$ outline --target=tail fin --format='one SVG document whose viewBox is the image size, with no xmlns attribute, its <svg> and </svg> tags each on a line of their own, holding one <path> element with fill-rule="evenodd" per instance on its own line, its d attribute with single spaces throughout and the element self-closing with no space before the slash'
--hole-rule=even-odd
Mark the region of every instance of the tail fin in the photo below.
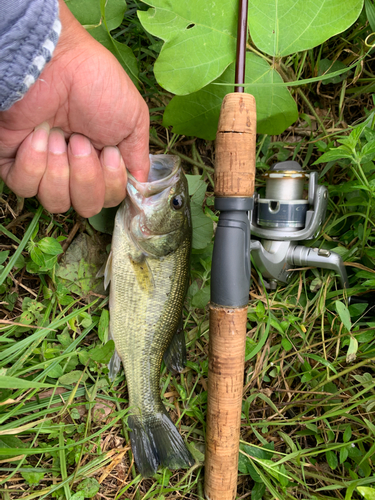
<svg viewBox="0 0 375 500">
<path fill-rule="evenodd" d="M 194 464 L 194 460 L 187 448 L 177 429 L 166 413 L 159 413 L 146 417 L 142 417 L 131 415 L 128 419 L 128 423 L 131 430 L 130 434 L 132 450 L 136 464 L 143 477 L 150 477 L 156 472 L 159 465 L 161 464 L 171 469 L 185 468 Z"/>
</svg>

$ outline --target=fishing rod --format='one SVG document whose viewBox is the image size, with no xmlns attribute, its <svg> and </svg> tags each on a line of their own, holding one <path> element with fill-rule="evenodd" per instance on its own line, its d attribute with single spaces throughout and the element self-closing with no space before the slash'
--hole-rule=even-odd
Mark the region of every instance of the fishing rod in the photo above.
<svg viewBox="0 0 375 500">
<path fill-rule="evenodd" d="M 256 112 L 255 97 L 244 92 L 247 27 L 248 0 L 239 0 L 238 28 L 235 79 L 235 92 L 227 94 L 224 98 L 221 109 L 216 140 L 216 160 L 214 180 L 215 208 L 221 211 L 215 237 L 211 277 L 211 286 L 209 355 L 205 474 L 205 495 L 208 500 L 232 500 L 236 498 L 242 398 L 243 391 L 247 316 L 250 282 L 250 226 L 248 214 L 253 208 L 256 132 Z"/>
</svg>

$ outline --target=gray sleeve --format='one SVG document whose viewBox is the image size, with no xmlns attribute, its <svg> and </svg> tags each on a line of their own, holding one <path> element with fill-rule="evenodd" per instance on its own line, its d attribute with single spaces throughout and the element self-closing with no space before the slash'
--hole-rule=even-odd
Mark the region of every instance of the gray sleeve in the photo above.
<svg viewBox="0 0 375 500">
<path fill-rule="evenodd" d="M 61 30 L 61 24 L 58 18 L 58 0 L 0 0 L 0 111 L 8 110 L 16 101 L 22 98 L 32 84 L 36 81 L 45 65 L 51 58 Z"/>
</svg>

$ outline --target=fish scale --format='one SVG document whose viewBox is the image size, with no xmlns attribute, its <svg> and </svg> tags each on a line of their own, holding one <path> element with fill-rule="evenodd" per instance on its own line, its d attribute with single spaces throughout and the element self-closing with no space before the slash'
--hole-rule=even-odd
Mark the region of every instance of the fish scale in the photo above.
<svg viewBox="0 0 375 500">
<path fill-rule="evenodd" d="M 154 404 L 161 405 L 159 392 L 160 368 L 163 355 L 177 328 L 180 317 L 179 316 L 184 298 L 185 283 L 187 278 L 187 267 L 180 264 L 181 260 L 186 262 L 190 247 L 190 243 L 185 241 L 177 251 L 161 260 L 157 259 L 148 259 L 148 264 L 151 270 L 155 283 L 153 289 L 147 292 L 141 289 L 137 281 L 130 258 L 123 258 L 131 253 L 133 244 L 122 230 L 120 246 L 114 237 L 113 246 L 112 265 L 116 271 L 111 280 L 111 296 L 120 299 L 111 301 L 110 307 L 112 322 L 111 333 L 116 345 L 117 351 L 123 362 L 129 391 L 129 400 L 132 411 L 145 415 L 154 412 Z M 146 365 L 151 376 L 140 376 L 140 368 L 144 369 Z M 162 312 L 159 304 L 164 304 Z"/>
<path fill-rule="evenodd" d="M 117 353 L 124 367 L 129 397 L 129 424 L 132 447 L 136 463 L 142 475 L 146 477 L 152 475 L 160 463 L 173 469 L 192 465 L 193 460 L 175 426 L 169 417 L 160 396 L 160 370 L 163 357 L 179 326 L 188 279 L 191 244 L 191 223 L 186 180 L 178 164 L 168 177 L 178 185 L 164 186 L 160 197 L 156 196 L 155 209 L 164 210 L 164 216 L 153 217 L 152 196 L 148 194 L 145 201 L 149 204 L 145 209 L 138 197 L 135 202 L 131 195 L 126 198 L 116 215 L 112 244 L 111 257 L 105 273 L 110 275 L 111 284 L 109 305 L 110 309 L 110 329 Z M 143 228 L 152 228 L 156 229 L 155 252 L 158 257 L 142 252 L 142 244 L 133 240 L 144 236 L 137 228 L 133 228 L 134 222 Z M 181 191 L 184 200 L 184 213 L 177 213 L 170 202 L 177 196 L 176 189 Z M 146 240 L 147 249 L 152 248 L 153 238 Z M 139 219 L 140 214 L 145 216 L 147 220 Z M 133 190 L 133 198 L 139 195 Z M 168 241 L 169 236 L 176 241 Z M 135 211 L 134 203 L 139 205 Z M 167 253 L 161 256 L 165 248 Z"/>
</svg>

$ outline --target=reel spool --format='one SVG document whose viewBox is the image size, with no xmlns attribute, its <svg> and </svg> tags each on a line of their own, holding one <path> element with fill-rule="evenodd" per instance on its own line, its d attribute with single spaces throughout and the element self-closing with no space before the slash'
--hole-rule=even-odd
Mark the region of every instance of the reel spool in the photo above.
<svg viewBox="0 0 375 500">
<path fill-rule="evenodd" d="M 257 225 L 261 227 L 272 228 L 285 232 L 293 232 L 305 227 L 306 216 L 309 206 L 309 200 L 303 198 L 304 187 L 306 182 L 309 178 L 309 174 L 303 171 L 301 166 L 295 161 L 276 163 L 270 170 L 262 176 L 266 181 L 266 189 L 265 198 L 258 198 Z"/>
</svg>

